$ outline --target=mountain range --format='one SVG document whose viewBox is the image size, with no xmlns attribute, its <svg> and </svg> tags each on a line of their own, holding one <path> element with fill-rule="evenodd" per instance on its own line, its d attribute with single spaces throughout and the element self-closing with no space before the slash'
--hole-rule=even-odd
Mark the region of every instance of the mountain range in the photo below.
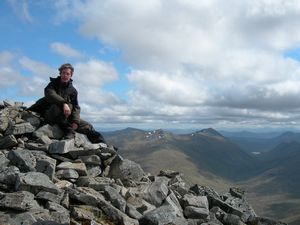
<svg viewBox="0 0 300 225">
<path fill-rule="evenodd" d="M 221 192 L 231 186 L 237 185 L 243 188 L 247 191 L 250 202 L 267 216 L 274 217 L 290 223 L 288 224 L 300 224 L 300 176 L 297 172 L 300 167 L 300 143 L 296 142 L 299 140 L 300 134 L 291 132 L 287 132 L 276 136 L 269 135 L 261 136 L 232 134 L 227 137 L 212 128 L 205 129 L 186 134 L 176 134 L 162 130 L 145 131 L 133 128 L 127 128 L 127 129 L 111 132 L 104 133 L 105 138 L 111 143 L 116 146 L 123 146 L 119 151 L 124 157 L 129 158 L 140 163 L 145 170 L 152 173 L 157 173 L 159 169 L 164 168 L 174 169 L 184 174 L 188 183 L 202 183 L 211 186 Z M 261 154 L 252 154 L 254 152 Z"/>
</svg>

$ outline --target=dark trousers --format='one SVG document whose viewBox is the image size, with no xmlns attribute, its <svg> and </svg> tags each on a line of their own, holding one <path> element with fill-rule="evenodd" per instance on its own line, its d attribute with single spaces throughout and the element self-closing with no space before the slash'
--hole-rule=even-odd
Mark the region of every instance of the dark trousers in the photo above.
<svg viewBox="0 0 300 225">
<path fill-rule="evenodd" d="M 46 110 L 44 117 L 46 122 L 51 125 L 57 124 L 63 131 L 65 134 L 75 133 L 75 131 L 72 129 L 71 116 L 67 119 L 64 115 L 62 109 L 55 105 L 51 105 L 51 107 L 50 108 Z M 88 139 L 93 143 L 106 143 L 104 138 L 100 133 L 96 131 L 90 123 L 84 120 L 80 119 L 76 132 L 80 133 L 87 135 Z"/>
</svg>

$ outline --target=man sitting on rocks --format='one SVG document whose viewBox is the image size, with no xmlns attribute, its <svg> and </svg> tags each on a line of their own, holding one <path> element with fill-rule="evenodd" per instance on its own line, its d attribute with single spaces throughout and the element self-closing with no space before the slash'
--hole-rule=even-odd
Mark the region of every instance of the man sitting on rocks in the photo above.
<svg viewBox="0 0 300 225">
<path fill-rule="evenodd" d="M 80 118 L 80 107 L 78 101 L 78 93 L 72 84 L 72 78 L 74 71 L 73 65 L 67 63 L 60 66 L 59 71 L 59 76 L 55 78 L 50 78 L 50 83 L 45 87 L 44 92 L 45 96 L 37 101 L 35 104 L 28 108 L 28 110 L 33 111 L 39 113 L 44 117 L 46 122 L 51 125 L 57 124 L 63 131 L 65 139 L 69 139 L 74 138 L 76 132 L 85 134 L 92 143 L 105 143 L 103 136 L 98 132 L 94 130 L 93 126 L 89 123 L 85 121 Z"/>
</svg>

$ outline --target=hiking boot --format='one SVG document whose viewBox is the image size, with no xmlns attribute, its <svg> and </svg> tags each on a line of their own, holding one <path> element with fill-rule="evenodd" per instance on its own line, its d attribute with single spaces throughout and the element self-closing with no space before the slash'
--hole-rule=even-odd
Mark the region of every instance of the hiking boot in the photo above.
<svg viewBox="0 0 300 225">
<path fill-rule="evenodd" d="M 92 143 L 106 143 L 102 135 L 98 132 L 94 130 L 91 130 L 87 132 L 87 136 L 88 138 L 91 142 Z"/>
<path fill-rule="evenodd" d="M 64 139 L 74 139 L 75 137 L 75 133 L 73 132 L 69 132 L 64 135 Z"/>
<path fill-rule="evenodd" d="M 75 131 L 70 127 L 68 127 L 64 129 L 64 139 L 74 139 L 75 137 Z"/>
</svg>

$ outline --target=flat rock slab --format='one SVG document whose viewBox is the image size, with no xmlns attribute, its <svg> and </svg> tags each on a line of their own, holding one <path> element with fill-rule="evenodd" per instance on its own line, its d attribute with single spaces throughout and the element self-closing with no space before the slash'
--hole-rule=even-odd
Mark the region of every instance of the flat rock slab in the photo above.
<svg viewBox="0 0 300 225">
<path fill-rule="evenodd" d="M 69 152 L 75 149 L 74 140 L 75 139 L 70 139 L 68 140 L 56 141 L 51 143 L 48 148 L 48 152 L 52 154 L 64 154 Z"/>
<path fill-rule="evenodd" d="M 34 196 L 32 193 L 25 191 L 19 191 L 19 192 L 0 194 L 0 196 L 2 196 L 0 200 L 0 208 L 7 208 L 22 211 L 27 211 L 33 208 L 39 208 L 39 207 L 38 203 L 34 200 Z"/>
<path fill-rule="evenodd" d="M 47 191 L 55 194 L 59 194 L 61 192 L 54 184 L 49 178 L 48 176 L 42 173 L 38 172 L 29 172 L 27 173 L 21 173 L 17 175 L 16 185 L 15 186 L 16 190 L 20 190 L 28 191 L 35 194 L 41 191 Z"/>
<path fill-rule="evenodd" d="M 55 168 L 60 169 L 72 169 L 77 171 L 79 175 L 84 176 L 88 175 L 87 174 L 87 169 L 84 163 L 77 163 L 67 162 L 63 162 L 56 166 L 58 167 Z"/>
<path fill-rule="evenodd" d="M 8 149 L 18 145 L 18 141 L 16 139 L 14 135 L 7 135 L 9 136 L 0 137 L 0 149 Z"/>
</svg>

